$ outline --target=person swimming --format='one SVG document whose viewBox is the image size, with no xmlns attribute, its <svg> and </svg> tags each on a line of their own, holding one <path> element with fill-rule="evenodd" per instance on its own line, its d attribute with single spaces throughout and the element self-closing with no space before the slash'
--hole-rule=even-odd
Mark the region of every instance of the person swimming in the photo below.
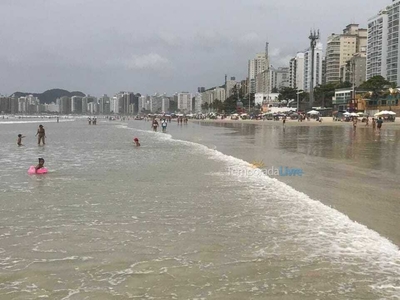
<svg viewBox="0 0 400 300">
<path fill-rule="evenodd" d="M 22 138 L 26 137 L 21 135 L 23 134 L 18 134 L 17 144 L 18 146 L 22 146 Z"/>
<path fill-rule="evenodd" d="M 139 139 L 138 138 L 134 138 L 134 140 L 135 146 L 139 147 L 140 146 Z"/>
<path fill-rule="evenodd" d="M 39 158 L 38 160 L 39 162 L 37 166 L 35 167 L 36 173 L 39 169 L 44 168 L 44 166 L 45 160 L 43 158 Z"/>
</svg>

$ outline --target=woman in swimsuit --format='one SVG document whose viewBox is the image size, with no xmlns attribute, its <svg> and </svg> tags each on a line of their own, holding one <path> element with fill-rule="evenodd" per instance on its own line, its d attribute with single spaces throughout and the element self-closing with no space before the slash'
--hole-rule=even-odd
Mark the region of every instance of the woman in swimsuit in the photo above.
<svg viewBox="0 0 400 300">
<path fill-rule="evenodd" d="M 45 145 L 45 130 L 43 126 L 44 125 L 39 125 L 39 128 L 38 128 L 36 136 L 38 136 L 38 144 L 39 146 L 42 140 L 43 145 Z"/>
</svg>

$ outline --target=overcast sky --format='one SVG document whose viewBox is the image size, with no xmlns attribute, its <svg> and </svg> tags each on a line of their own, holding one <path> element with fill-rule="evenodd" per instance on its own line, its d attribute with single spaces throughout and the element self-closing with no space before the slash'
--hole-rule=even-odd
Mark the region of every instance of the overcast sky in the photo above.
<svg viewBox="0 0 400 300">
<path fill-rule="evenodd" d="M 244 80 L 247 72 L 247 61 L 258 52 L 263 52 L 267 39 L 270 44 L 271 64 L 276 67 L 288 65 L 289 58 L 299 51 L 308 47 L 308 36 L 311 28 L 320 28 L 324 49 L 327 36 L 334 32 L 339 34 L 348 23 L 358 23 L 366 27 L 367 20 L 393 1 L 389 0 L 236 0 L 168 0 L 0 0 L 0 94 L 10 94 L 16 91 L 41 92 L 51 88 L 63 88 L 71 91 L 78 90 L 96 96 L 106 93 L 110 95 L 120 91 L 129 91 L 152 94 L 156 92 L 170 94 L 181 91 L 195 92 L 198 86 L 210 87 L 223 84 L 225 74 Z"/>
</svg>

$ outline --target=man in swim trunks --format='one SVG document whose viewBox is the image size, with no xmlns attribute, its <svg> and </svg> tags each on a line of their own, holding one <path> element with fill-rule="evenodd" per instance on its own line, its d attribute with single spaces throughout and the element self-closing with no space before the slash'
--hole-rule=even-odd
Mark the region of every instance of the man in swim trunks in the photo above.
<svg viewBox="0 0 400 300">
<path fill-rule="evenodd" d="M 45 130 L 43 126 L 44 125 L 39 125 L 39 128 L 38 128 L 36 136 L 38 136 L 38 145 L 40 145 L 42 140 L 43 145 L 45 145 Z"/>
</svg>

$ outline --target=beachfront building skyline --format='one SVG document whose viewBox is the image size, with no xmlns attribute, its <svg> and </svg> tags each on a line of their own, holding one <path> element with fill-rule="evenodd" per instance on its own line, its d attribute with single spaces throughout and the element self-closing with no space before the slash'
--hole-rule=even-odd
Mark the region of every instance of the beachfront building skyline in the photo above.
<svg viewBox="0 0 400 300">
<path fill-rule="evenodd" d="M 359 24 L 348 24 L 341 34 L 333 34 L 329 37 L 328 37 L 326 53 L 326 83 L 340 82 L 340 68 L 350 60 L 355 53 L 362 52 L 366 50 L 367 42 L 367 29 L 359 28 Z"/>
</svg>

